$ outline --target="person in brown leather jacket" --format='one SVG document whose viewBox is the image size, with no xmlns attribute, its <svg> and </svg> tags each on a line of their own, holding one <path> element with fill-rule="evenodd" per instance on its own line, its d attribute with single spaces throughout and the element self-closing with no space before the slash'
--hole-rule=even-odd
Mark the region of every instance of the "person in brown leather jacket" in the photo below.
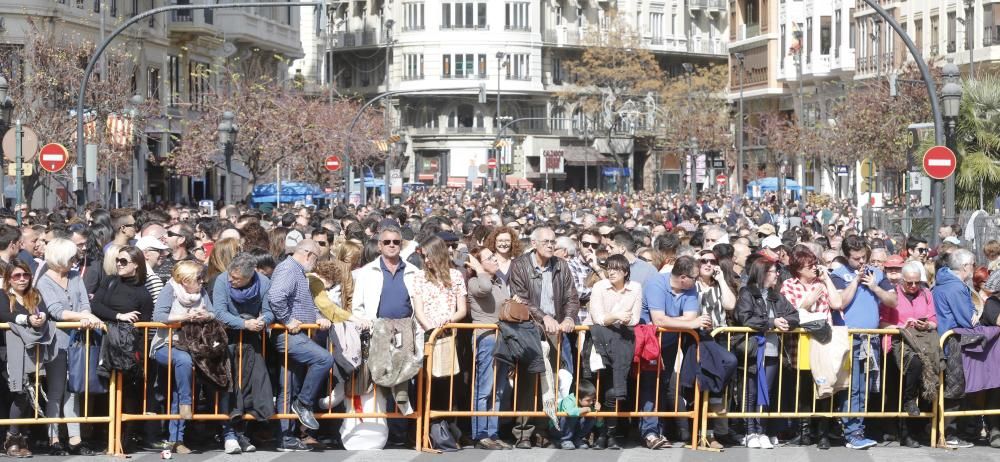
<svg viewBox="0 0 1000 462">
<path fill-rule="evenodd" d="M 555 233 L 547 227 L 535 228 L 531 235 L 532 250 L 514 260 L 511 265 L 509 283 L 512 295 L 529 306 L 532 320 L 543 328 L 549 347 L 549 360 L 553 370 L 558 372 L 561 363 L 572 372 L 572 361 L 556 361 L 558 351 L 563 358 L 571 358 L 569 337 L 560 334 L 572 332 L 577 323 L 580 304 L 571 270 L 565 261 L 553 256 L 555 245 Z M 518 404 L 519 410 L 532 410 L 536 404 L 533 392 L 534 375 L 521 370 L 518 375 Z M 528 418 L 518 418 L 518 425 L 513 429 L 517 440 L 516 447 L 520 449 L 531 449 L 531 438 L 537 425 L 546 428 L 542 421 L 532 425 Z"/>
</svg>

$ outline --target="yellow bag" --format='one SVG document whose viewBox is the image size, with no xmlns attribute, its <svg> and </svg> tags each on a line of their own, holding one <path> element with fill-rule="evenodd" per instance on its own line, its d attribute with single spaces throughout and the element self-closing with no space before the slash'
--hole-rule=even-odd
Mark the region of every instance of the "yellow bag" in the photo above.
<svg viewBox="0 0 1000 462">
<path fill-rule="evenodd" d="M 800 370 L 811 370 L 810 353 L 811 350 L 810 345 L 810 335 L 806 333 L 800 333 L 799 335 L 797 359 L 797 363 Z"/>
</svg>

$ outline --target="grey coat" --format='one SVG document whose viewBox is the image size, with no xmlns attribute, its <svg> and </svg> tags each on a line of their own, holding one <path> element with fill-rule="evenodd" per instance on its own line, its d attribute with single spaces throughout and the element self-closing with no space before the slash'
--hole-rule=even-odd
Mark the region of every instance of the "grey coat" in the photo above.
<svg viewBox="0 0 1000 462">
<path fill-rule="evenodd" d="M 24 390 L 24 386 L 28 381 L 28 374 L 33 372 L 36 368 L 36 348 L 39 348 L 38 353 L 39 366 L 54 360 L 58 354 L 58 347 L 55 335 L 57 329 L 54 321 L 48 321 L 38 329 L 13 323 L 10 323 L 10 329 L 5 332 L 6 348 L 6 368 L 9 390 L 17 394 Z"/>
</svg>

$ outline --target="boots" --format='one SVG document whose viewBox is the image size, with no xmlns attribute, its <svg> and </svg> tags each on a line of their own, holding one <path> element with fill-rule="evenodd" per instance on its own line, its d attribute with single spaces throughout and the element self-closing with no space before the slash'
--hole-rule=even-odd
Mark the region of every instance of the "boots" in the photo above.
<svg viewBox="0 0 1000 462">
<path fill-rule="evenodd" d="M 26 448 L 26 437 L 20 434 L 14 434 L 8 433 L 4 445 L 7 457 L 22 458 L 32 457 L 32 453 Z"/>
<path fill-rule="evenodd" d="M 906 419 L 898 419 L 898 430 L 900 447 L 917 448 L 921 447 L 920 443 L 910 435 L 908 424 Z"/>
<path fill-rule="evenodd" d="M 820 417 L 817 426 L 817 439 L 816 448 L 822 450 L 829 450 L 830 448 L 829 432 L 830 424 L 830 419 L 825 417 Z"/>
<path fill-rule="evenodd" d="M 606 440 L 606 448 L 612 450 L 621 450 L 622 448 L 619 438 L 618 432 L 617 425 L 611 425 L 609 424 L 606 428 L 607 439 Z"/>
<path fill-rule="evenodd" d="M 804 419 L 799 419 L 799 431 L 797 436 L 788 443 L 799 446 L 808 446 L 812 444 L 812 440 L 811 423 L 810 419 L 802 418 Z"/>
</svg>

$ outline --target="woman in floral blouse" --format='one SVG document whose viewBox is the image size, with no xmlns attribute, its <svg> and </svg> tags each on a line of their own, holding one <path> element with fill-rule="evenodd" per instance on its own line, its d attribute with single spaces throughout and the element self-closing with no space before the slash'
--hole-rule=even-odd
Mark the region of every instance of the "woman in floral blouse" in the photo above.
<svg viewBox="0 0 1000 462">
<path fill-rule="evenodd" d="M 423 272 L 418 272 L 414 278 L 411 300 L 415 317 L 423 329 L 429 331 L 451 322 L 459 322 L 465 318 L 467 311 L 467 289 L 462 273 L 451 267 L 451 255 L 448 245 L 439 237 L 433 236 L 420 243 L 425 260 Z"/>
</svg>

